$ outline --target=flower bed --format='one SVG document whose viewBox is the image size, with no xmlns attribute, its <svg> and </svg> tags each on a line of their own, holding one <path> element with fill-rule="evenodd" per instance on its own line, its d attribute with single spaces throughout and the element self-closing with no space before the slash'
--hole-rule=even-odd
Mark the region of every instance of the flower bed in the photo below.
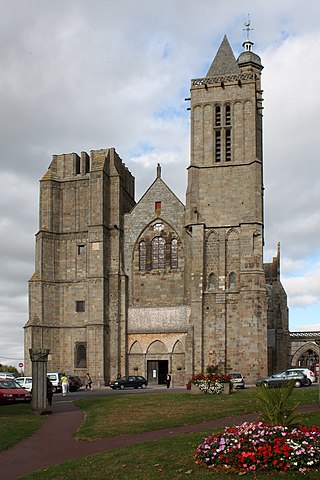
<svg viewBox="0 0 320 480">
<path fill-rule="evenodd" d="M 246 470 L 250 471 L 265 470 L 291 471 L 295 470 L 302 472 L 320 465 L 320 427 L 309 428 L 302 426 L 297 427 L 271 426 L 266 425 L 261 422 L 251 423 L 246 422 L 241 425 L 230 428 L 226 428 L 224 432 L 209 436 L 202 443 L 198 445 L 195 456 L 197 464 L 204 464 L 210 467 L 220 467 L 233 468 L 240 471 Z"/>
</svg>

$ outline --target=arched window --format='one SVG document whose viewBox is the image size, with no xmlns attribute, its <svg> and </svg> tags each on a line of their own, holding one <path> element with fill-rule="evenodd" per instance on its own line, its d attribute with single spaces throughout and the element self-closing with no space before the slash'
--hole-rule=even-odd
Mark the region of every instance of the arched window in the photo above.
<svg viewBox="0 0 320 480">
<path fill-rule="evenodd" d="M 166 257 L 166 242 L 164 238 L 160 237 L 156 237 L 152 240 L 151 259 L 151 268 L 154 269 L 165 269 Z"/>
<path fill-rule="evenodd" d="M 232 125 L 231 124 L 231 109 L 230 105 L 226 105 L 225 110 L 225 124 L 228 126 Z"/>
<path fill-rule="evenodd" d="M 145 271 L 146 269 L 146 245 L 145 241 L 141 241 L 139 244 L 139 270 L 141 271 Z"/>
<path fill-rule="evenodd" d="M 235 288 L 236 279 L 234 271 L 233 273 L 232 271 L 229 275 L 229 288 L 231 289 Z"/>
<path fill-rule="evenodd" d="M 77 368 L 86 368 L 87 366 L 86 349 L 86 345 L 82 343 L 83 344 L 78 344 L 76 345 L 75 366 Z"/>
<path fill-rule="evenodd" d="M 215 277 L 214 273 L 210 273 L 208 279 L 208 288 L 210 289 L 214 289 L 215 287 Z"/>
<path fill-rule="evenodd" d="M 225 161 L 231 161 L 232 157 L 232 143 L 231 132 L 231 128 L 226 128 L 225 131 Z M 231 120 L 231 107 L 230 105 L 226 105 L 225 110 L 225 126 L 230 127 L 232 123 Z"/>
<path fill-rule="evenodd" d="M 171 265 L 171 269 L 179 268 L 178 267 L 178 243 L 177 239 L 173 239 L 171 242 L 171 250 L 170 255 Z"/>
<path fill-rule="evenodd" d="M 216 106 L 215 111 L 215 126 L 221 126 L 221 108 L 220 106 Z"/>
<path fill-rule="evenodd" d="M 221 107 L 216 105 L 215 110 L 215 140 L 214 138 L 215 146 L 215 162 L 220 162 L 221 160 L 221 128 L 217 128 L 217 127 L 221 127 Z"/>
</svg>

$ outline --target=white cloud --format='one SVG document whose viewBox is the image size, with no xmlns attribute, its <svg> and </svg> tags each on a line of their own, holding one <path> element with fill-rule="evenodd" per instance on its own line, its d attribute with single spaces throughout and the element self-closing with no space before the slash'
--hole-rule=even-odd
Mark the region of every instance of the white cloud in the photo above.
<svg viewBox="0 0 320 480">
<path fill-rule="evenodd" d="M 294 332 L 301 332 L 306 331 L 304 332 L 320 331 L 320 323 L 308 323 L 297 327 L 292 330 Z"/>
<path fill-rule="evenodd" d="M 289 303 L 291 307 L 299 306 L 303 306 L 320 303 L 320 262 L 314 266 L 302 276 L 293 276 L 289 278 L 284 278 L 283 281 L 289 299 Z"/>
</svg>

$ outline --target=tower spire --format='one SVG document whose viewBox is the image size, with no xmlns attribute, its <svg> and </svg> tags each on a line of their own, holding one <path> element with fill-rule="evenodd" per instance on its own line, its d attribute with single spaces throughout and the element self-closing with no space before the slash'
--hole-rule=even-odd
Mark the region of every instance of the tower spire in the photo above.
<svg viewBox="0 0 320 480">
<path fill-rule="evenodd" d="M 219 76 L 229 74 L 239 74 L 239 68 L 228 40 L 226 35 L 225 35 L 220 46 L 216 55 L 211 65 L 207 74 L 207 77 Z"/>
</svg>

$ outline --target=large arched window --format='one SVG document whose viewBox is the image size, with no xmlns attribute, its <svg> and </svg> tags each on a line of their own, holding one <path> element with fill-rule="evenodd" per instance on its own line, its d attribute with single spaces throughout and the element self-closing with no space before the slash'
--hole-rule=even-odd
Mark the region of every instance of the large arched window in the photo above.
<svg viewBox="0 0 320 480">
<path fill-rule="evenodd" d="M 208 279 L 208 286 L 209 290 L 214 289 L 215 287 L 215 277 L 214 273 L 210 273 Z"/>
<path fill-rule="evenodd" d="M 156 237 L 152 240 L 151 257 L 151 268 L 154 269 L 165 269 L 166 257 L 166 242 L 164 238 L 160 237 Z"/>
<path fill-rule="evenodd" d="M 141 241 L 139 244 L 139 270 L 141 271 L 145 271 L 146 269 L 146 245 L 145 241 Z"/>
<path fill-rule="evenodd" d="M 177 239 L 173 239 L 171 242 L 170 260 L 171 264 L 171 269 L 179 268 L 178 267 L 178 243 Z"/>
<path fill-rule="evenodd" d="M 75 356 L 75 367 L 78 368 L 86 368 L 87 366 L 86 348 L 86 344 L 82 343 L 80 343 L 76 345 Z"/>
<path fill-rule="evenodd" d="M 231 289 L 235 288 L 236 282 L 236 277 L 234 272 L 231 272 L 229 275 L 229 288 Z"/>
</svg>

